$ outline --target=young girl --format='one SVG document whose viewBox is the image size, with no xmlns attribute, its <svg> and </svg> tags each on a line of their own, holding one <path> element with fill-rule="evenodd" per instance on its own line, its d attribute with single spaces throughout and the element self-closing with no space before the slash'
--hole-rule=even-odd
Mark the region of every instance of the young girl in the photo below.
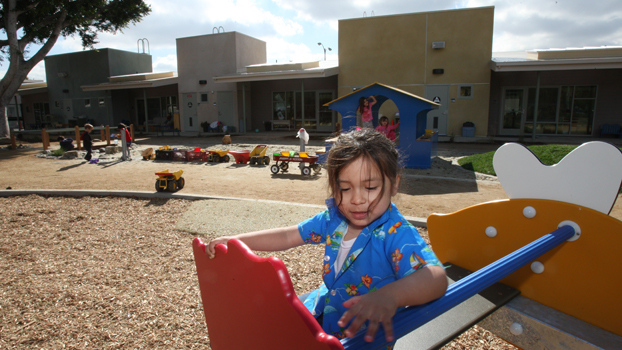
<svg viewBox="0 0 622 350">
<path fill-rule="evenodd" d="M 85 131 L 83 132 L 81 136 L 83 143 L 84 148 L 87 152 L 84 158 L 86 161 L 90 161 L 92 157 L 92 143 L 93 145 L 92 139 L 90 133 L 93 129 L 93 125 L 92 125 L 88 123 L 84 125 L 84 127 Z"/>
<path fill-rule="evenodd" d="M 395 129 L 399 127 L 399 123 L 398 123 L 394 125 L 389 125 L 389 121 L 387 116 L 382 116 L 379 120 L 379 125 L 374 129 L 377 131 L 383 134 L 392 141 L 395 141 L 396 138 Z"/>
<path fill-rule="evenodd" d="M 361 114 L 362 120 L 363 128 L 369 128 L 373 129 L 373 121 L 372 106 L 377 102 L 374 96 L 370 96 L 369 99 L 362 97 L 359 100 L 359 105 L 356 111 Z"/>
<path fill-rule="evenodd" d="M 250 249 L 264 251 L 285 250 L 305 243 L 326 245 L 323 263 L 323 286 L 308 295 L 303 301 L 312 314 L 316 317 L 326 333 L 340 338 L 353 336 L 367 321 L 365 341 L 372 342 L 381 323 L 385 331 L 387 341 L 393 342 L 392 318 L 397 310 L 406 306 L 423 304 L 443 295 L 447 287 L 445 272 L 441 264 L 414 227 L 400 213 L 390 199 L 397 193 L 399 179 L 398 154 L 392 142 L 375 130 L 365 128 L 340 136 L 330 151 L 327 160 L 329 186 L 332 197 L 326 201 L 329 209 L 295 226 L 253 232 L 230 237 L 222 237 L 212 240 L 205 251 L 210 258 L 214 257 L 216 244 L 226 244 L 229 239 L 236 238 L 245 243 Z"/>
</svg>

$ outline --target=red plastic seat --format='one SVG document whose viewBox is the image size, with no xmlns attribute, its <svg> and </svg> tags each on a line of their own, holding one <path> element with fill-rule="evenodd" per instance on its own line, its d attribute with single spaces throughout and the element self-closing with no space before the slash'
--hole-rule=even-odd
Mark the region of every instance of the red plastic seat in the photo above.
<svg viewBox="0 0 622 350">
<path fill-rule="evenodd" d="M 216 257 L 210 260 L 205 253 L 205 245 L 200 238 L 195 238 L 193 242 L 194 255 L 211 347 L 215 350 L 263 349 L 343 350 L 344 348 L 338 339 L 325 333 L 295 294 L 289 275 L 283 262 L 274 257 L 264 258 L 255 255 L 246 245 L 235 239 L 230 240 L 227 247 L 219 244 L 216 248 Z"/>
</svg>

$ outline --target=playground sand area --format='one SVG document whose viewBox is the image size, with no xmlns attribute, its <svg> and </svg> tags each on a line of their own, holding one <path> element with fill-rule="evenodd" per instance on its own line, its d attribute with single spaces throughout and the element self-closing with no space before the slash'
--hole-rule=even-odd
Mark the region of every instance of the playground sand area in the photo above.
<svg viewBox="0 0 622 350">
<path fill-rule="evenodd" d="M 269 220 L 256 220 L 251 227 L 256 229 L 295 224 L 318 211 L 314 206 L 284 206 L 276 203 L 224 200 L 191 201 L 179 199 L 150 199 L 107 197 L 51 197 L 30 195 L 0 199 L 0 217 L 4 234 L 0 236 L 2 291 L 0 295 L 0 347 L 7 349 L 86 349 L 141 348 L 160 349 L 209 348 L 209 338 L 205 324 L 191 246 L 193 237 L 201 237 L 205 242 L 219 235 L 236 233 L 249 229 L 248 218 L 269 215 Z M 297 294 L 309 292 L 320 284 L 322 247 L 306 245 L 284 252 L 258 253 L 263 256 L 272 255 L 284 260 Z M 483 328 L 475 326 L 443 348 L 448 349 L 515 349 Z M 427 238 L 427 230 L 421 229 L 422 235 Z"/>
</svg>

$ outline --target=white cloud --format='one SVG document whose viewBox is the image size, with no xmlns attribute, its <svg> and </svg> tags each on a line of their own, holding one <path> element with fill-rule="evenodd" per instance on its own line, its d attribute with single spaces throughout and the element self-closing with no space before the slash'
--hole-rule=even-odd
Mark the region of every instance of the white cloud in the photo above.
<svg viewBox="0 0 622 350">
<path fill-rule="evenodd" d="M 157 57 L 154 61 L 152 65 L 153 65 L 153 72 L 164 72 L 177 71 L 177 55 L 168 55 L 166 56 Z"/>
</svg>

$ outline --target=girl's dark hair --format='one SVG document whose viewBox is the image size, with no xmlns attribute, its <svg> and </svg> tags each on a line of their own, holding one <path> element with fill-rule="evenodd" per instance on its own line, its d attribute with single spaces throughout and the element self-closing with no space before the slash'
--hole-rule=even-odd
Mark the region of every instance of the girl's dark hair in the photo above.
<svg viewBox="0 0 622 350">
<path fill-rule="evenodd" d="M 383 122 L 382 121 L 386 120 L 387 122 L 389 121 L 388 117 L 384 116 L 383 116 L 379 118 L 379 124 Z"/>
<path fill-rule="evenodd" d="M 360 97 L 359 100 L 358 112 L 359 110 L 361 114 L 362 112 L 363 114 L 364 107 L 364 103 L 366 99 L 366 97 Z"/>
<path fill-rule="evenodd" d="M 121 130 L 127 128 L 127 126 L 125 124 L 121 123 L 118 125 L 118 130 Z"/>
<path fill-rule="evenodd" d="M 387 137 L 373 129 L 363 128 L 364 129 L 354 131 L 340 135 L 329 152 L 327 160 L 327 166 L 329 186 L 329 190 L 331 197 L 340 196 L 339 202 L 341 202 L 342 194 L 340 190 L 339 179 L 339 175 L 344 168 L 360 157 L 364 157 L 377 167 L 379 171 L 383 175 L 382 182 L 382 189 L 381 193 L 384 193 L 385 185 L 384 175 L 390 180 L 392 186 L 394 186 L 400 174 L 399 155 L 393 143 Z M 380 199 L 380 195 L 373 200 L 368 209 L 370 212 Z"/>
</svg>

